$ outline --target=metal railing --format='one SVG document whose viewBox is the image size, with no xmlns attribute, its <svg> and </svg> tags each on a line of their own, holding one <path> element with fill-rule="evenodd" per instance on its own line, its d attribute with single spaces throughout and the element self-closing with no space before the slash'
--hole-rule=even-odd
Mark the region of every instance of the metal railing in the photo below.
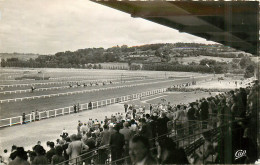
<svg viewBox="0 0 260 165">
<path fill-rule="evenodd" d="M 172 137 L 173 132 L 170 132 L 166 134 L 154 137 L 148 140 L 153 141 L 158 141 L 161 137 L 166 136 L 170 137 L 176 142 L 178 147 L 183 147 L 186 153 L 188 153 L 187 156 L 189 156 L 191 152 L 189 147 L 188 149 L 189 144 L 190 145 L 195 145 L 191 143 L 197 143 L 202 141 L 204 143 L 202 136 L 203 133 L 209 131 L 209 130 L 203 130 L 202 127 L 202 123 L 205 122 L 210 123 L 211 119 L 211 117 L 209 117 L 209 119 L 201 121 L 196 120 L 195 123 L 192 124 L 179 129 L 176 129 L 173 131 L 178 132 L 183 131 L 188 129 L 191 127 L 199 128 L 196 130 L 199 132 L 184 136 L 178 136 L 180 135 L 174 133 Z M 86 160 L 91 158 L 93 162 L 98 161 L 96 162 L 100 162 L 99 157 L 100 157 L 99 152 L 100 149 L 105 149 L 109 154 L 110 148 L 111 147 L 107 145 L 105 146 L 97 147 L 97 148 L 93 150 L 86 153 L 84 153 L 80 155 L 75 158 L 65 161 L 59 164 L 60 165 L 69 163 L 74 165 L 81 164 Z M 107 164 L 115 164 L 118 162 L 123 162 L 128 160 L 129 162 L 129 156 L 124 157 L 115 161 L 111 161 L 111 156 L 107 153 L 107 158 L 106 160 Z M 216 135 L 217 131 L 213 131 L 218 129 L 220 128 L 214 128 L 210 130 L 214 132 L 215 133 L 211 135 Z M 196 150 L 192 149 L 192 153 L 196 152 L 194 151 Z M 156 149 L 156 147 L 152 148 L 151 149 L 151 150 Z M 88 155 L 92 155 L 86 158 L 84 158 Z M 190 122 L 190 120 L 186 121 L 185 119 L 185 122 Z M 225 120 L 229 121 L 229 118 Z M 198 146 L 197 148 L 201 149 Z"/>
</svg>

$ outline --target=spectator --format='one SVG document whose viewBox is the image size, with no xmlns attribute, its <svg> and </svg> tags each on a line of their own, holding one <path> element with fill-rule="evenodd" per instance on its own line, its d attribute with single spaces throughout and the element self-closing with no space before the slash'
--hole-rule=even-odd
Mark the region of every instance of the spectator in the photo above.
<svg viewBox="0 0 260 165">
<path fill-rule="evenodd" d="M 104 123 L 106 125 L 108 125 L 108 122 L 109 120 L 107 116 L 105 116 Z"/>
<path fill-rule="evenodd" d="M 64 139 L 67 137 L 68 137 L 68 133 L 66 129 L 64 127 L 63 130 L 60 136 L 61 137 Z"/>
<path fill-rule="evenodd" d="M 88 146 L 88 151 L 84 153 L 88 153 L 90 154 L 85 154 L 83 157 L 85 164 L 91 164 L 91 163 L 93 152 L 90 152 L 95 149 L 96 145 L 95 147 L 95 138 L 94 140 L 95 133 L 88 132 L 87 135 L 88 138 L 87 139 L 84 143 Z"/>
<path fill-rule="evenodd" d="M 127 113 L 128 106 L 129 105 L 125 103 L 124 105 L 125 113 Z"/>
<path fill-rule="evenodd" d="M 65 143 L 66 144 L 62 145 L 63 151 L 63 153 L 65 160 L 69 160 L 69 156 L 66 151 L 70 142 L 71 142 L 69 137 L 66 137 L 65 139 Z"/>
<path fill-rule="evenodd" d="M 50 147 L 50 149 L 46 154 L 46 158 L 47 158 L 49 163 L 51 163 L 52 159 L 52 158 L 55 154 L 54 142 L 47 142 L 47 147 Z"/>
<path fill-rule="evenodd" d="M 90 101 L 88 105 L 88 109 L 92 109 L 92 102 Z M 91 86 L 92 86 L 92 85 L 91 84 Z"/>
<path fill-rule="evenodd" d="M 129 147 L 129 154 L 133 165 L 134 164 L 139 164 L 148 165 L 157 164 L 156 160 L 153 158 L 150 152 L 150 148 L 149 141 L 146 137 L 140 136 L 135 136 L 130 140 Z"/>
<path fill-rule="evenodd" d="M 189 134 L 193 134 L 193 130 L 196 122 L 195 120 L 196 120 L 195 114 L 196 110 L 194 106 L 195 103 L 190 103 L 190 108 L 187 113 L 188 122 L 189 126 Z"/>
<path fill-rule="evenodd" d="M 65 159 L 62 155 L 63 151 L 63 148 L 61 146 L 57 146 L 55 149 L 55 155 L 53 155 L 51 163 L 52 164 L 54 165 L 55 164 L 61 163 L 65 161 Z"/>
<path fill-rule="evenodd" d="M 83 151 L 84 150 L 88 150 L 89 147 L 82 142 L 77 139 L 77 135 L 74 134 L 70 136 L 70 140 L 73 142 L 69 143 L 67 150 L 66 148 L 66 152 L 69 156 L 69 159 L 71 159 L 71 163 L 72 163 L 76 164 L 74 163 L 79 162 L 81 161 L 81 157 L 77 158 Z M 78 159 L 75 159 L 76 158 Z"/>
<path fill-rule="evenodd" d="M 129 145 L 129 141 L 131 137 L 131 130 L 129 128 L 129 124 L 128 122 L 124 122 L 123 125 L 124 126 L 121 130 L 120 128 L 119 134 L 120 133 L 124 135 L 125 142 L 125 146 L 124 157 L 129 155 L 129 147 L 128 149 Z"/>
<path fill-rule="evenodd" d="M 135 107 L 134 109 L 133 107 L 133 113 L 132 111 L 133 119 L 135 119 L 136 113 L 137 112 Z"/>
<path fill-rule="evenodd" d="M 22 115 L 22 124 L 27 124 L 25 123 L 26 117 L 26 116 L 24 112 Z"/>
<path fill-rule="evenodd" d="M 120 128 L 118 124 L 114 126 L 114 128 L 116 132 L 113 134 L 111 134 L 110 142 L 109 142 L 111 150 L 111 155 L 112 161 L 115 161 L 122 158 L 123 149 L 125 142 L 124 135 L 120 134 L 119 131 Z M 120 162 L 119 164 L 121 164 Z"/>
<path fill-rule="evenodd" d="M 80 131 L 81 133 L 85 132 L 89 132 L 89 129 L 86 123 L 85 122 L 83 126 L 81 126 Z"/>
<path fill-rule="evenodd" d="M 76 104 L 73 105 L 74 113 L 77 113 L 77 108 Z"/>
<path fill-rule="evenodd" d="M 169 123 L 169 118 L 165 115 L 167 114 L 163 112 L 161 118 L 158 118 L 157 123 L 157 132 L 160 139 L 161 137 L 161 139 L 167 136 L 168 131 L 167 126 L 168 121 Z"/>
<path fill-rule="evenodd" d="M 39 114 L 38 110 L 36 110 L 35 115 L 35 120 L 38 121 L 39 119 Z"/>
<path fill-rule="evenodd" d="M 150 125 L 146 122 L 145 118 L 141 118 L 141 122 L 140 124 L 141 128 L 139 133 L 140 135 L 145 137 L 149 139 L 152 139 L 153 137 L 152 129 Z M 149 142 L 151 148 L 152 145 L 152 144 L 153 143 Z"/>
<path fill-rule="evenodd" d="M 11 149 L 11 153 L 9 158 L 11 159 L 9 160 L 14 160 L 16 156 L 16 154 L 17 146 L 15 145 L 13 145 Z"/>
<path fill-rule="evenodd" d="M 108 153 L 107 153 L 108 151 L 106 147 L 108 144 L 109 146 L 110 139 L 110 135 L 111 137 L 109 130 L 108 132 L 108 127 L 109 126 L 105 125 L 103 126 L 104 130 L 105 131 L 101 132 L 101 141 L 100 146 L 101 146 L 99 150 L 98 149 L 99 157 L 99 162 L 96 163 L 101 164 L 105 164 L 105 162 L 108 157 Z"/>
<path fill-rule="evenodd" d="M 200 118 L 202 122 L 202 129 L 206 129 L 207 127 L 207 125 L 208 121 L 207 121 L 209 118 L 209 106 L 206 100 L 203 100 L 200 107 Z"/>
<path fill-rule="evenodd" d="M 14 160 L 9 163 L 9 165 L 29 165 L 31 164 L 27 161 L 28 157 L 26 152 L 25 152 L 23 147 L 17 147 L 16 154 L 16 156 Z"/>
<path fill-rule="evenodd" d="M 37 156 L 36 156 L 32 162 L 32 165 L 39 165 L 48 164 L 48 160 L 45 155 L 46 152 L 45 151 L 43 147 L 39 145 L 38 145 L 34 148 L 34 152 L 35 151 Z"/>
<path fill-rule="evenodd" d="M 183 149 L 179 149 L 176 147 L 176 143 L 171 139 L 167 137 L 158 143 L 161 149 L 161 164 L 189 164 L 187 157 Z"/>
<path fill-rule="evenodd" d="M 151 103 L 149 108 L 150 110 L 150 114 L 152 114 L 153 107 Z"/>
</svg>

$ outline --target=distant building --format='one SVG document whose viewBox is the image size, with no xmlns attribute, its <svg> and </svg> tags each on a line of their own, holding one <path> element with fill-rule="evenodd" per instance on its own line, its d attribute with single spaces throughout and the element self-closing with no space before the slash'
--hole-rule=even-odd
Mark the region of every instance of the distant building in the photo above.
<svg viewBox="0 0 260 165">
<path fill-rule="evenodd" d="M 96 64 L 99 65 L 100 64 L 102 69 L 108 69 L 123 70 L 128 70 L 129 68 L 129 67 L 128 63 L 117 63 L 111 62 L 109 63 L 100 63 Z"/>
</svg>

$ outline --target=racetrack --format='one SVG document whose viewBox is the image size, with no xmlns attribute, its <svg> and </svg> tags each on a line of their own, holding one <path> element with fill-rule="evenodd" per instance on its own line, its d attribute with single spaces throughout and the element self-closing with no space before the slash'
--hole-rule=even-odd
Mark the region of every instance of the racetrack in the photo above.
<svg viewBox="0 0 260 165">
<path fill-rule="evenodd" d="M 44 110 L 48 110 L 70 106 L 71 106 L 76 103 L 81 103 L 79 104 L 90 102 L 107 99 L 110 98 L 114 98 L 130 94 L 133 94 L 147 91 L 161 88 L 165 88 L 169 87 L 174 84 L 180 84 L 192 81 L 194 79 L 190 78 L 185 78 L 187 79 L 173 80 L 168 80 L 165 82 L 161 82 L 150 84 L 131 87 L 116 89 L 99 91 L 88 93 L 79 94 L 64 96 L 55 97 L 39 99 L 19 101 L 15 102 L 3 103 L 1 105 L 1 119 L 10 117 L 19 116 L 23 113 L 27 114 L 34 110 L 38 109 L 40 111 Z M 195 80 L 200 81 L 205 81 L 203 80 L 208 79 L 210 78 L 203 77 L 201 78 L 194 78 Z M 102 88 L 98 86 L 97 86 L 97 88 Z M 118 84 L 121 85 L 123 84 Z"/>
</svg>

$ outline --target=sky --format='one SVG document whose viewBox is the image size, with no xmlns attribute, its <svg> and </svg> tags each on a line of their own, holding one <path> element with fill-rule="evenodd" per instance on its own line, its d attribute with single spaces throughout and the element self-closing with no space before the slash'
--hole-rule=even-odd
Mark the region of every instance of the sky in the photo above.
<svg viewBox="0 0 260 165">
<path fill-rule="evenodd" d="M 180 33 L 176 30 L 139 18 L 132 18 L 129 14 L 86 0 L 0 0 L 0 53 L 14 53 L 12 52 L 25 53 L 52 54 L 63 51 L 74 51 L 80 49 L 98 47 L 106 48 L 118 45 L 124 45 L 133 46 L 156 43 L 196 42 L 199 43 L 213 43 L 186 33 Z"/>
</svg>

